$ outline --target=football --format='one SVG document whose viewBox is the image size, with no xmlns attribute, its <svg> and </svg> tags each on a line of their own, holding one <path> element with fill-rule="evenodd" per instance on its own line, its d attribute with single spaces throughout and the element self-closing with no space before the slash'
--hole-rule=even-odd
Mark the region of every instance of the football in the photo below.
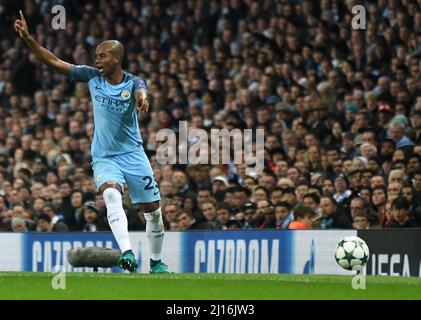
<svg viewBox="0 0 421 320">
<path fill-rule="evenodd" d="M 364 240 L 356 236 L 347 236 L 338 242 L 335 253 L 335 257 L 337 262 L 343 269 L 350 270 L 359 270 L 363 268 L 366 264 L 369 258 L 369 248 Z"/>
</svg>

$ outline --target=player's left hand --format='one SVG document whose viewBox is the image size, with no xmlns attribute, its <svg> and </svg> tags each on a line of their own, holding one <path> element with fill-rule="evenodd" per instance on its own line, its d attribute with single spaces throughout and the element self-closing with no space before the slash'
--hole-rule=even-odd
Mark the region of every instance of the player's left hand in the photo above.
<svg viewBox="0 0 421 320">
<path fill-rule="evenodd" d="M 19 10 L 20 18 L 22 19 L 16 19 L 14 26 L 15 31 L 19 33 L 19 35 L 22 39 L 26 39 L 29 37 L 29 33 L 27 23 L 25 18 L 21 10 Z"/>
<path fill-rule="evenodd" d="M 136 100 L 135 105 L 137 109 L 143 112 L 147 112 L 149 109 L 149 103 L 148 99 L 147 94 L 146 92 L 136 92 Z"/>
</svg>

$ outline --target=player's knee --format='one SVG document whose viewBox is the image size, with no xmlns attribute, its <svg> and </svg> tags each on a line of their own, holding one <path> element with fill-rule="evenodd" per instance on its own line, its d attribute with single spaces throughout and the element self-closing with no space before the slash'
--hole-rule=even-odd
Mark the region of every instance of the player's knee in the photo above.
<svg viewBox="0 0 421 320">
<path fill-rule="evenodd" d="M 107 207 L 113 205 L 121 206 L 122 204 L 122 196 L 120 192 L 116 189 L 111 187 L 104 190 L 103 195 L 104 200 Z"/>
<path fill-rule="evenodd" d="M 106 204 L 118 203 L 121 202 L 121 189 L 118 183 L 109 182 L 101 186 L 99 191 L 103 194 L 103 197 Z"/>
<path fill-rule="evenodd" d="M 117 182 L 112 181 L 102 184 L 99 189 L 100 193 L 104 194 L 104 191 L 109 188 L 113 188 L 117 190 L 120 194 L 122 191 L 120 186 Z"/>
<path fill-rule="evenodd" d="M 155 201 L 155 202 L 148 203 L 144 203 L 139 206 L 141 207 L 143 212 L 152 212 L 158 210 L 160 206 L 160 202 L 159 201 Z"/>
</svg>

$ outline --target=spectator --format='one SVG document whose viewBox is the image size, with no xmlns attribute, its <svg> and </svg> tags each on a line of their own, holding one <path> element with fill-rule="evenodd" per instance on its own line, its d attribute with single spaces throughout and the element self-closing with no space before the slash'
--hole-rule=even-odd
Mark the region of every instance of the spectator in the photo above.
<svg viewBox="0 0 421 320">
<path fill-rule="evenodd" d="M 244 206 L 239 214 L 238 213 L 235 215 L 235 219 L 241 222 L 243 226 L 243 228 L 247 229 L 249 228 L 253 228 L 254 221 L 256 214 L 256 204 L 253 202 L 249 202 L 244 205 Z"/>
<path fill-rule="evenodd" d="M 235 220 L 237 221 L 241 229 L 252 229 L 252 227 L 250 223 L 255 213 L 254 209 L 251 209 L 246 206 L 244 206 L 241 210 L 237 210 L 233 212 L 233 217 L 231 217 L 230 221 L 234 219 Z M 246 215 L 246 211 L 248 211 L 247 213 Z M 228 224 L 227 227 L 228 229 Z"/>
<path fill-rule="evenodd" d="M 178 230 L 180 231 L 193 230 L 204 230 L 215 229 L 215 224 L 210 221 L 202 221 L 200 222 L 196 221 L 192 214 L 192 213 L 189 212 L 181 209 L 176 215 L 176 220 L 178 224 Z"/>
<path fill-rule="evenodd" d="M 339 208 L 337 203 L 333 197 L 327 195 L 323 195 L 320 200 L 321 217 L 317 222 L 321 229 L 335 229 L 342 228 L 346 229 L 351 228 L 351 222 L 347 215 Z"/>
<path fill-rule="evenodd" d="M 212 181 L 212 194 L 216 194 L 217 192 L 224 191 L 228 186 L 228 179 L 223 176 L 216 176 Z"/>
<path fill-rule="evenodd" d="M 370 209 L 370 207 L 369 203 L 365 198 L 361 197 L 356 197 L 351 200 L 350 209 L 350 215 L 353 222 L 353 220 L 355 215 L 359 214 L 363 214 L 367 216 L 369 220 L 371 226 L 377 226 L 379 223 L 379 218 L 378 213 Z"/>
<path fill-rule="evenodd" d="M 333 181 L 330 179 L 326 179 L 323 181 L 322 188 L 322 193 L 325 194 L 329 194 L 333 196 L 335 192 L 335 189 Z"/>
<path fill-rule="evenodd" d="M 338 204 L 342 204 L 344 202 L 352 195 L 352 191 L 348 189 L 347 190 L 348 182 L 348 181 L 345 175 L 341 174 L 335 179 L 335 193 L 333 196 L 335 200 Z"/>
<path fill-rule="evenodd" d="M 401 194 L 402 186 L 403 186 L 401 183 L 397 182 L 393 182 L 389 184 L 387 188 L 387 197 L 388 201 L 392 201 Z"/>
<path fill-rule="evenodd" d="M 262 186 L 260 186 L 255 188 L 252 196 L 253 202 L 257 203 L 259 201 L 268 199 L 268 191 Z"/>
<path fill-rule="evenodd" d="M 84 223 L 83 208 L 84 210 L 84 193 L 80 190 L 74 190 L 71 194 L 70 200 L 71 202 L 71 207 L 65 213 L 64 218 L 67 225 L 69 226 L 70 230 L 81 230 Z"/>
<path fill-rule="evenodd" d="M 203 215 L 205 218 L 206 223 L 207 221 L 207 228 L 210 229 L 221 229 L 222 227 L 223 226 L 218 223 L 217 217 L 216 206 L 216 201 L 212 199 L 207 199 L 209 200 L 204 200 L 202 203 L 202 209 Z"/>
<path fill-rule="evenodd" d="M 51 230 L 51 219 L 48 214 L 40 214 L 36 222 L 36 231 L 41 232 L 50 232 Z"/>
<path fill-rule="evenodd" d="M 252 193 L 246 188 L 240 187 L 236 187 L 234 190 L 234 200 L 233 198 L 234 209 L 241 209 L 245 204 L 246 203 L 251 200 L 251 195 Z"/>
<path fill-rule="evenodd" d="M 233 218 L 231 215 L 231 209 L 228 203 L 224 202 L 222 202 L 217 205 L 216 210 L 216 224 L 222 229 L 227 229 L 227 223 Z"/>
<path fill-rule="evenodd" d="M 0 215 L 7 210 L 8 205 L 7 202 L 6 197 L 5 199 L 4 195 L 0 195 Z"/>
<path fill-rule="evenodd" d="M 275 218 L 274 209 L 272 203 L 268 200 L 261 200 L 257 202 L 256 207 L 256 214 L 251 224 L 254 228 L 261 229 L 275 228 Z"/>
<path fill-rule="evenodd" d="M 226 224 L 226 229 L 229 230 L 239 230 L 243 228 L 242 224 L 237 220 L 235 219 L 230 219 Z"/>
<path fill-rule="evenodd" d="M 413 150 L 415 145 L 414 142 L 409 139 L 405 134 L 405 126 L 400 122 L 392 122 L 391 126 L 390 127 L 390 138 L 395 142 L 395 146 L 397 149 L 401 149 L 406 153 L 404 154 L 409 155 Z"/>
<path fill-rule="evenodd" d="M 314 219 L 316 215 L 316 214 L 312 208 L 304 206 L 300 206 L 295 210 L 294 215 L 294 219 L 293 221 L 289 223 L 288 228 L 293 230 L 312 229 L 313 227 Z"/>
<path fill-rule="evenodd" d="M 403 170 L 396 169 L 390 171 L 388 181 L 389 184 L 394 183 L 404 184 L 406 182 L 406 178 L 407 178 Z"/>
<path fill-rule="evenodd" d="M 354 229 L 361 230 L 370 229 L 370 223 L 367 215 L 363 213 L 357 213 L 353 218 L 352 226 Z"/>
<path fill-rule="evenodd" d="M 320 205 L 320 196 L 317 194 L 308 192 L 308 193 L 304 195 L 303 200 L 304 207 L 305 206 L 310 207 L 312 210 L 316 212 L 316 216 L 319 217 L 320 215 L 321 210 Z"/>
<path fill-rule="evenodd" d="M 168 229 L 171 222 L 175 222 L 176 220 L 177 209 L 178 211 L 179 209 L 175 202 L 167 202 L 167 203 L 163 205 L 164 226 Z"/>
<path fill-rule="evenodd" d="M 417 199 L 421 199 L 421 170 L 417 170 L 416 172 L 415 170 L 412 180 L 412 185 L 414 189 L 414 197 Z"/>
<path fill-rule="evenodd" d="M 374 189 L 378 187 L 382 187 L 386 188 L 387 184 L 386 183 L 385 177 L 384 177 L 380 175 L 375 175 L 377 176 L 373 176 L 370 180 L 370 185 L 371 189 Z"/>
<path fill-rule="evenodd" d="M 3 231 L 13 231 L 11 226 L 11 222 L 13 218 L 13 214 L 12 210 L 7 210 L 3 212 L 2 213 L 0 216 L 0 230 Z"/>
<path fill-rule="evenodd" d="M 388 201 L 385 206 L 385 214 L 381 219 L 379 224 L 380 228 L 391 228 L 394 223 L 394 218 L 392 212 L 392 201 Z"/>
<path fill-rule="evenodd" d="M 276 203 L 280 202 L 284 193 L 284 189 L 283 189 L 279 187 L 275 187 L 272 191 L 270 197 L 270 199 L 272 203 Z"/>
<path fill-rule="evenodd" d="M 177 222 L 179 230 L 181 231 L 185 231 L 191 229 L 192 229 L 191 226 L 194 222 L 194 217 L 193 219 L 192 213 L 185 210 L 181 210 L 176 214 L 175 218 Z"/>
<path fill-rule="evenodd" d="M 420 226 L 419 222 L 414 218 L 410 216 L 410 211 L 411 207 L 410 203 L 406 198 L 399 196 L 393 200 L 391 206 L 393 218 L 394 222 L 389 226 L 392 228 L 415 228 Z"/>
<path fill-rule="evenodd" d="M 250 191 L 252 191 L 256 185 L 257 181 L 254 178 L 250 176 L 246 176 L 243 181 L 243 185 Z"/>
<path fill-rule="evenodd" d="M 14 217 L 11 221 L 11 228 L 13 232 L 27 232 L 28 230 L 28 229 L 26 225 L 25 219 L 24 219 L 20 217 Z"/>
<path fill-rule="evenodd" d="M 146 229 L 146 221 L 144 216 L 144 212 L 139 208 L 128 208 L 128 206 L 124 204 L 123 203 L 123 207 L 125 211 L 128 218 L 128 230 L 131 231 L 145 231 Z M 108 230 L 107 221 L 105 216 L 103 219 L 100 219 L 100 223 L 103 227 L 103 228 Z M 167 221 L 164 218 L 164 226 L 167 230 L 170 229 L 169 224 L 166 224 Z M 97 215 L 101 216 L 101 212 Z"/>
<path fill-rule="evenodd" d="M 411 176 L 417 171 L 421 169 L 421 157 L 417 154 L 413 153 L 408 159 L 406 169 L 407 169 L 406 172 L 409 176 Z"/>
<path fill-rule="evenodd" d="M 289 203 L 292 209 L 293 208 L 296 206 L 297 202 L 297 200 L 295 192 L 295 188 L 289 187 L 286 188 L 282 190 L 282 194 L 281 201 L 284 201 Z"/>
<path fill-rule="evenodd" d="M 303 182 L 298 184 L 295 190 L 296 195 L 297 203 L 302 204 L 305 194 L 307 193 L 309 188 L 307 184 L 308 183 Z"/>
<path fill-rule="evenodd" d="M 82 228 L 83 231 L 92 232 L 110 230 L 103 223 L 99 216 L 99 210 L 96 205 L 94 201 L 87 201 L 83 206 L 83 210 L 82 212 L 84 219 L 85 222 Z"/>
<path fill-rule="evenodd" d="M 67 225 L 64 220 L 64 218 L 61 214 L 57 213 L 57 210 L 53 203 L 47 203 L 43 206 L 42 210 L 42 214 L 46 214 L 50 217 L 51 225 L 51 230 L 49 231 L 58 232 L 64 232 L 69 230 L 68 226 Z"/>
<path fill-rule="evenodd" d="M 414 190 L 412 186 L 407 184 L 404 184 L 401 191 L 401 196 L 403 196 L 405 198 L 410 202 L 411 206 L 416 206 L 416 203 L 414 197 Z"/>
<path fill-rule="evenodd" d="M 371 208 L 371 188 L 367 187 L 361 187 L 359 191 L 358 196 L 364 199 L 369 205 Z"/>
<path fill-rule="evenodd" d="M 373 171 L 369 169 L 366 169 L 362 171 L 361 180 L 361 186 L 367 188 L 371 188 L 370 185 L 371 178 L 374 176 L 374 172 Z"/>
<path fill-rule="evenodd" d="M 276 220 L 275 225 L 276 229 L 288 229 L 289 224 L 294 220 L 294 215 L 292 211 L 291 210 L 291 206 L 288 202 L 284 201 L 281 201 L 275 204 L 275 216 Z"/>
</svg>

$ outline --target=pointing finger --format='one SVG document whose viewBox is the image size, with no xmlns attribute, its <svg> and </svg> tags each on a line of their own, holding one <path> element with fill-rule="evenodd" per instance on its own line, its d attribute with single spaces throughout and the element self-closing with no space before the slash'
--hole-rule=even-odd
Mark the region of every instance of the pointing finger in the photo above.
<svg viewBox="0 0 421 320">
<path fill-rule="evenodd" d="M 22 20 L 22 21 L 26 22 L 25 18 L 22 12 L 22 10 L 19 10 L 20 16 Z"/>
</svg>

